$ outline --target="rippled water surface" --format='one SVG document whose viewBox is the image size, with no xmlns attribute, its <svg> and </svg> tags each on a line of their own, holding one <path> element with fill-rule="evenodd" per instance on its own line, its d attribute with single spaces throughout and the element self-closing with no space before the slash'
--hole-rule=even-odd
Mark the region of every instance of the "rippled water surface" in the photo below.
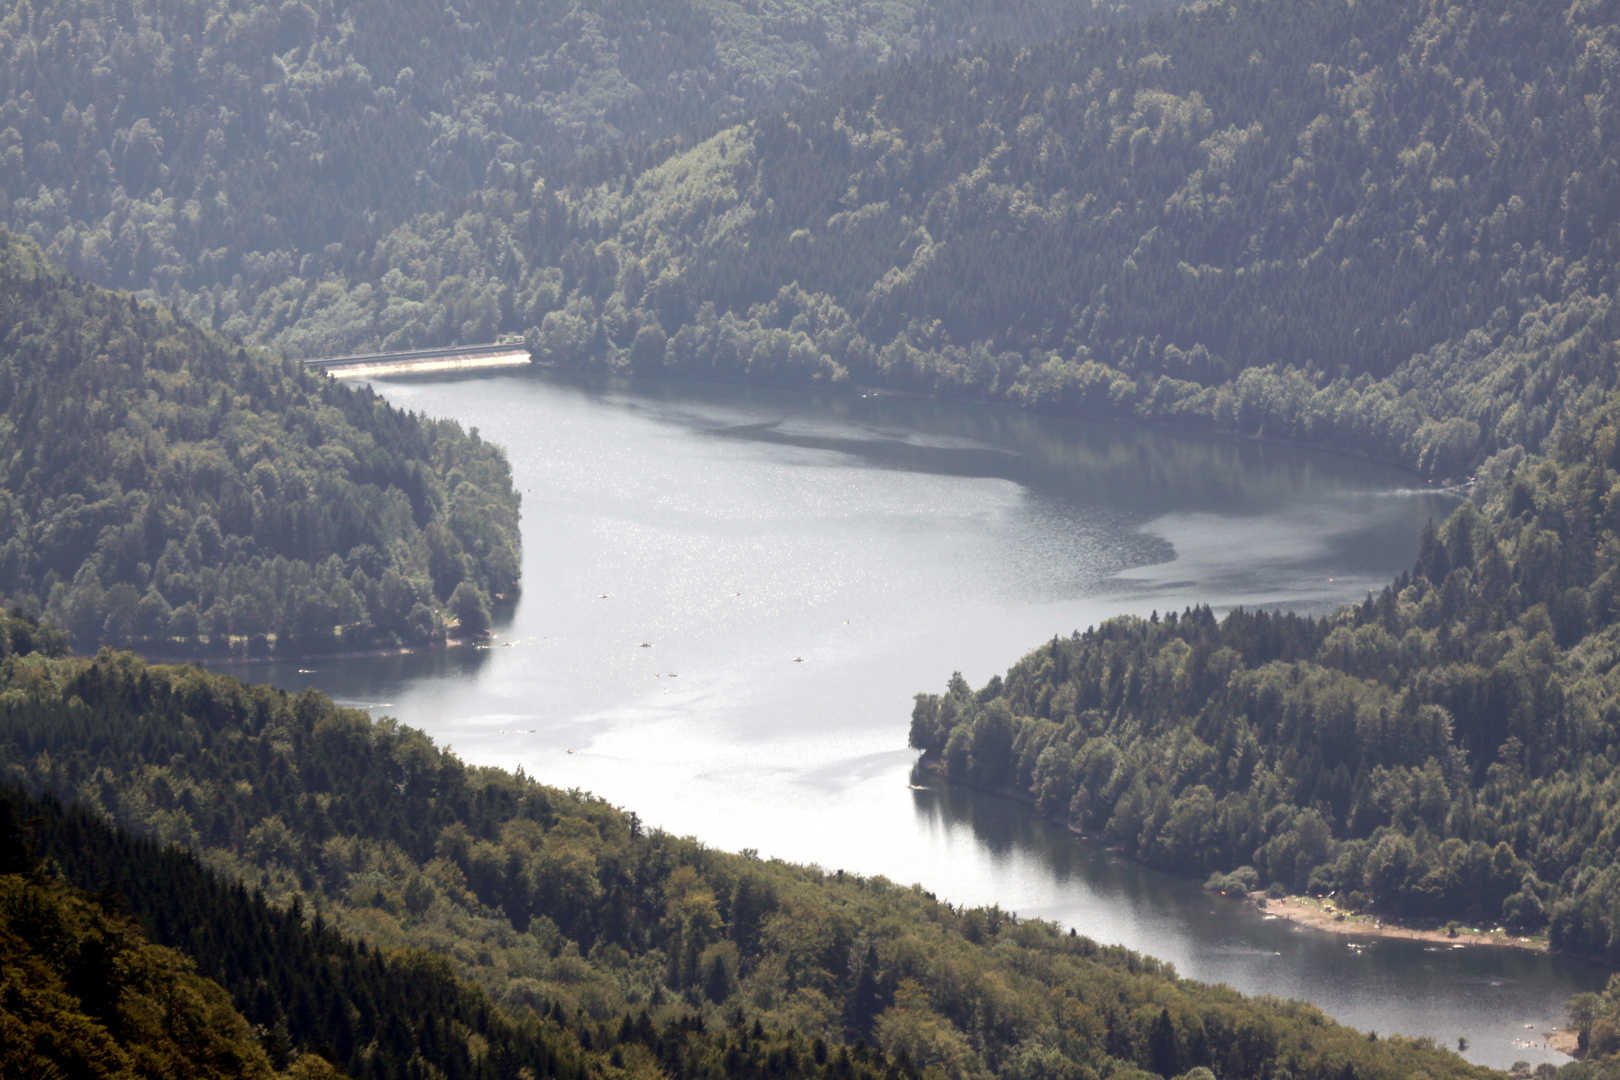
<svg viewBox="0 0 1620 1080">
<path fill-rule="evenodd" d="M 1299 449 L 893 398 L 762 390 L 681 382 L 593 382 L 526 373 L 447 381 L 390 381 L 377 387 L 399 406 L 457 418 L 507 448 L 524 502 L 524 593 L 489 646 L 386 659 L 237 668 L 236 674 L 297 689 L 308 685 L 422 728 L 472 762 L 518 767 L 559 786 L 589 789 L 665 828 L 719 846 L 919 883 L 943 897 L 1048 917 L 1172 961 L 1183 974 L 1252 991 L 1305 998 L 1359 1028 L 1471 1041 L 1470 1058 L 1498 1066 L 1555 1059 L 1536 1046 L 1571 992 L 1602 985 L 1603 973 L 1571 962 L 1500 949 L 1426 950 L 1418 943 L 1382 942 L 1357 950 L 1331 935 L 1306 933 L 1075 839 L 1004 799 L 911 784 L 913 755 L 905 748 L 912 694 L 940 690 L 955 669 L 977 686 L 1041 642 L 1123 612 L 1262 604 L 1319 612 L 1380 587 L 1414 559 L 1423 523 L 1452 505 L 1397 471 Z"/>
</svg>

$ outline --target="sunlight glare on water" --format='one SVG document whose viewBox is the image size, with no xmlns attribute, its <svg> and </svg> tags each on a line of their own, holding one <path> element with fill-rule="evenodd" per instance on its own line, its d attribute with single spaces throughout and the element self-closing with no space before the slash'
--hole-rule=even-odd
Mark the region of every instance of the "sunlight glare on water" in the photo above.
<svg viewBox="0 0 1620 1080">
<path fill-rule="evenodd" d="M 1392 469 L 1291 448 L 920 401 L 664 381 L 608 382 L 526 373 L 473 379 L 379 382 L 378 389 L 401 407 L 457 418 L 508 449 L 524 512 L 524 593 L 489 646 L 368 660 L 245 667 L 235 673 L 299 690 L 307 684 L 423 729 L 470 761 L 523 769 L 557 786 L 591 790 L 657 826 L 722 847 L 918 883 L 946 898 L 1048 917 L 1173 962 L 1183 975 L 1312 1000 L 1341 1020 L 1376 1031 L 1471 1039 L 1470 1058 L 1495 1065 L 1554 1057 L 1510 1044 L 1531 1024 L 1552 1025 L 1570 993 L 1601 984 L 1601 974 L 1573 963 L 1501 950 L 1430 951 L 1395 941 L 1356 951 L 1334 936 L 1304 933 L 1085 843 L 1006 800 L 937 786 L 914 789 L 907 733 L 913 694 L 941 690 L 954 669 L 978 686 L 1039 644 L 1121 613 L 1264 604 L 1320 613 L 1381 587 L 1414 559 L 1423 523 L 1455 505 Z"/>
</svg>

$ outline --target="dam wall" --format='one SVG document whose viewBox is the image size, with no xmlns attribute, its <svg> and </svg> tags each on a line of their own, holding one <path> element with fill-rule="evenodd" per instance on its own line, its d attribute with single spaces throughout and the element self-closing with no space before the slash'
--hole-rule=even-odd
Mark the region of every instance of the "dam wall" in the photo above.
<svg viewBox="0 0 1620 1080">
<path fill-rule="evenodd" d="M 324 371 L 338 378 L 407 374 L 419 374 L 528 365 L 531 361 L 529 351 L 520 343 L 463 346 L 309 359 L 302 361 L 306 368 Z"/>
</svg>

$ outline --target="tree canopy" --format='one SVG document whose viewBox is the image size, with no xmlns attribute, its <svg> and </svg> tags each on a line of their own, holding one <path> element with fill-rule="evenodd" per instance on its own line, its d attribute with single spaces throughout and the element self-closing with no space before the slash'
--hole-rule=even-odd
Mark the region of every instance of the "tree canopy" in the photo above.
<svg viewBox="0 0 1620 1080">
<path fill-rule="evenodd" d="M 1098 416 L 1194 424 L 1357 450 L 1443 478 L 1463 478 L 1488 454 L 1517 445 L 1534 450 L 1583 393 L 1614 385 L 1617 135 L 1610 5 L 1508 0 L 1462 5 L 1436 0 L 1231 0 L 1027 46 L 984 44 L 949 57 L 878 69 L 689 145 L 670 143 L 606 173 L 515 169 L 464 202 L 345 243 L 340 260 L 199 299 L 219 324 L 290 353 L 446 339 L 458 318 L 528 335 L 537 359 L 563 365 L 734 378 L 884 385 Z M 457 313 L 435 331 L 423 311 Z"/>
<path fill-rule="evenodd" d="M 892 0 L 858 3 L 853 0 L 553 0 L 528 4 L 475 0 L 452 7 L 416 0 L 324 0 L 230 3 L 219 0 L 40 0 L 11 7 L 0 28 L 0 222 L 32 236 L 53 260 L 104 286 L 145 290 L 164 300 L 269 282 L 322 265 L 327 246 L 464 198 L 522 165 L 566 163 L 583 150 L 620 162 L 626 147 L 712 125 L 728 115 L 788 101 L 845 74 L 888 61 L 938 54 L 981 36 L 1037 39 L 1147 5 L 1138 0 L 1105 4 L 1064 0 Z M 433 333 L 484 341 L 489 326 L 424 317 Z"/>
<path fill-rule="evenodd" d="M 116 912 L 47 878 L 31 874 L 32 861 L 17 829 L 19 815 L 9 799 L 0 802 L 0 955 L 0 1072 L 9 1077 L 68 1077 L 83 1080 L 271 1080 L 273 1067 L 250 1027 L 218 985 L 196 974 L 182 954 L 152 943 Z"/>
<path fill-rule="evenodd" d="M 835 1053 L 795 1032 L 747 1027 L 741 1013 L 711 1028 L 690 1012 L 656 1024 L 645 1010 L 606 1024 L 561 1007 L 509 1014 L 493 1007 L 483 991 L 455 978 L 443 958 L 415 950 L 380 950 L 339 934 L 299 904 L 275 907 L 260 892 L 223 880 L 188 852 L 135 838 L 78 809 L 9 792 L 0 794 L 0 838 L 13 872 L 0 877 L 0 953 L 6 960 L 4 994 L 0 996 L 0 1061 L 9 1077 L 236 1078 L 303 1080 L 429 1076 L 453 1080 L 494 1080 L 511 1076 L 567 1080 L 608 1076 L 686 1080 L 725 1074 L 750 1080 L 789 1076 L 811 1080 L 900 1080 L 916 1071 L 864 1046 Z M 94 897 L 74 891 L 66 882 L 100 883 Z"/>
<path fill-rule="evenodd" d="M 631 813 L 500 770 L 468 766 L 417 731 L 338 706 L 312 690 L 296 696 L 185 667 L 155 667 L 108 648 L 93 660 L 30 654 L 0 659 L 0 765 L 6 780 L 77 802 L 84 809 L 43 828 L 42 850 L 78 883 L 122 882 L 157 939 L 191 950 L 255 1022 L 312 1040 L 333 1029 L 324 993 L 348 994 L 346 979 L 366 977 L 333 1058 L 368 1076 L 345 1047 L 365 1045 L 368 1017 L 390 1017 L 379 962 L 333 932 L 384 950 L 426 950 L 443 958 L 422 977 L 445 969 L 485 989 L 504 1015 L 549 1017 L 535 1037 L 554 1047 L 559 1022 L 585 1051 L 589 1074 L 607 1065 L 649 1075 L 654 1062 L 670 1076 L 835 1079 L 919 1072 L 932 1080 L 1057 1077 L 1078 1080 L 1219 1075 L 1313 1078 L 1482 1077 L 1490 1074 L 1423 1040 L 1366 1037 L 1299 1003 L 1253 998 L 1179 978 L 1167 964 L 993 908 L 958 908 L 887 880 L 718 852 L 643 826 Z M 264 897 L 199 880 L 200 866 L 171 848 L 95 838 L 101 816 L 157 841 L 181 843 Z M 709 1032 L 683 1068 L 670 1031 Z M 263 929 L 245 937 L 215 915 L 229 908 Z M 306 962 L 333 972 L 297 989 Z"/>
<path fill-rule="evenodd" d="M 1620 960 L 1620 866 L 1613 837 L 1620 799 L 1614 717 L 1620 705 L 1620 601 L 1619 394 L 1558 427 L 1548 457 L 1498 461 L 1444 526 L 1427 531 L 1416 566 L 1384 590 L 1323 619 L 1239 610 L 1218 621 L 1206 607 L 1149 619 L 1123 617 L 1045 645 L 977 692 L 956 677 L 943 695 L 920 695 L 910 741 L 955 778 L 1026 793 L 1041 810 L 1158 865 L 1190 873 L 1246 871 L 1259 884 L 1340 896 L 1346 905 L 1406 918 L 1483 920 L 1521 932 L 1547 930 L 1554 948 Z"/>
<path fill-rule="evenodd" d="M 1214 0 L 1121 26 L 1091 4 L 817 1 L 501 4 L 23 1 L 1 20 L 0 239 L 0 597 L 0 776 L 81 808 L 33 807 L 53 870 L 91 888 L 118 880 L 145 934 L 34 870 L 0 876 L 5 1030 L 39 1031 L 40 1068 L 248 1075 L 331 1059 L 354 1073 L 846 1080 L 1096 1080 L 1145 1076 L 1434 1077 L 1481 1074 L 1431 1044 L 1350 1033 L 1311 1008 L 1189 983 L 1164 964 L 993 909 L 955 909 L 912 886 L 708 851 L 583 794 L 463 763 L 415 731 L 332 705 L 114 651 L 68 657 L 103 642 L 161 651 L 296 651 L 427 643 L 484 628 L 493 601 L 518 587 L 518 501 L 504 457 L 471 430 L 409 414 L 276 357 L 523 336 L 538 362 L 604 371 L 871 386 L 1304 441 L 1403 463 L 1436 480 L 1478 476 L 1469 498 L 1392 586 L 1327 618 L 1197 608 L 1057 638 L 984 687 L 919 696 L 910 739 L 949 777 L 1024 794 L 1043 811 L 1160 866 L 1301 890 L 1402 917 L 1483 919 L 1619 961 L 1620 570 L 1617 87 L 1620 23 L 1613 0 Z M 1578 1026 L 1594 1055 L 1620 1051 L 1620 988 L 1578 1003 Z"/>
<path fill-rule="evenodd" d="M 513 594 L 519 579 L 518 501 L 503 452 L 451 421 L 437 421 L 392 408 L 371 390 L 353 388 L 257 350 L 239 348 L 155 305 L 87 285 L 47 263 L 32 243 L 0 229 L 0 594 L 27 611 L 48 613 L 86 650 L 102 642 L 138 645 L 157 654 L 278 650 L 291 653 L 442 641 L 453 622 L 447 603 L 459 588 L 487 607 L 492 594 Z"/>
</svg>

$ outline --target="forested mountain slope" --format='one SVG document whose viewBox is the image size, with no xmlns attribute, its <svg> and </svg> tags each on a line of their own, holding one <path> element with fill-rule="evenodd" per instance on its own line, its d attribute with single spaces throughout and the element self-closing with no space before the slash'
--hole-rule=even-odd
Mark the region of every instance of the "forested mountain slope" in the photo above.
<svg viewBox="0 0 1620 1080">
<path fill-rule="evenodd" d="M 18 833 L 12 803 L 0 798 L 0 1075 L 18 1078 L 66 1078 L 92 1080 L 271 1080 L 273 1067 L 246 1020 L 233 1010 L 222 988 L 192 971 L 184 956 L 149 942 L 123 919 L 56 882 L 32 874 L 33 862 Z"/>
<path fill-rule="evenodd" d="M 205 1044 L 185 1047 L 202 1058 L 201 1075 L 268 1075 L 267 1063 L 303 1080 L 336 1076 L 333 1061 L 357 1079 L 427 1076 L 455 1080 L 520 1076 L 574 1080 L 595 1076 L 668 1077 L 672 1080 L 723 1075 L 748 1080 L 784 1075 L 783 1061 L 794 1063 L 787 1074 L 810 1080 L 874 1080 L 914 1075 L 873 1050 L 832 1054 L 796 1032 L 744 1027 L 740 1012 L 731 1027 L 707 1027 L 688 1011 L 657 1025 L 645 1011 L 609 1023 L 558 1007 L 511 1016 L 493 1008 L 484 993 L 456 979 L 442 959 L 424 952 L 376 949 L 342 936 L 296 903 L 284 908 L 268 904 L 261 892 L 224 881 L 183 850 L 131 837 L 82 811 L 52 802 L 0 795 L 0 836 L 8 808 L 30 824 L 17 837 L 44 857 L 44 867 L 73 882 L 98 888 L 97 902 L 110 909 L 124 906 L 149 935 L 170 943 L 185 959 L 168 965 L 205 989 L 216 1012 L 229 1012 L 219 987 L 186 971 L 190 962 L 225 985 L 252 1028 L 238 1016 L 214 1025 L 243 1036 L 240 1056 L 256 1069 L 206 1071 L 221 1054 Z M 107 977 L 114 988 L 129 967 L 117 951 L 81 949 L 91 961 L 72 968 L 81 981 Z M 71 1027 L 54 1016 L 37 1025 L 48 1032 Z M 165 1078 L 190 1076 L 183 1066 L 154 1073 Z M 94 968 L 111 954 L 112 971 Z M 170 950 L 146 948 L 166 958 Z M 124 978 L 139 985 L 138 972 Z M 60 897 L 62 888 L 42 887 Z"/>
<path fill-rule="evenodd" d="M 120 0 L 40 0 L 13 6 L 0 27 L 0 223 L 32 235 L 54 260 L 102 285 L 152 290 L 163 300 L 188 290 L 272 280 L 320 266 L 324 246 L 462 198 L 526 162 L 565 162 L 581 150 L 600 150 L 704 127 L 727 115 L 789 100 L 844 74 L 889 60 L 941 53 L 980 35 L 1032 40 L 1113 16 L 1086 0 L 885 0 L 873 4 L 844 0 L 555 0 L 526 4 L 473 0 L 453 7 L 414 0 Z M 433 330 L 477 340 L 488 327 L 431 323 Z"/>
<path fill-rule="evenodd" d="M 637 1031 L 712 1031 L 688 1069 L 657 1062 L 672 1077 L 898 1077 L 909 1067 L 937 1080 L 1138 1078 L 1159 1075 L 1322 1078 L 1479 1077 L 1491 1075 L 1422 1040 L 1371 1037 L 1337 1025 L 1313 1008 L 1180 980 L 1160 962 L 994 909 L 955 909 L 912 887 L 711 850 L 640 826 L 632 814 L 498 770 L 469 767 L 415 731 L 336 706 L 312 691 L 295 697 L 189 668 L 152 667 L 107 649 L 94 660 L 27 655 L 0 659 L 0 763 L 5 779 L 58 794 L 149 836 L 190 844 L 210 862 L 282 901 L 298 900 L 306 917 L 379 945 L 428 947 L 516 1016 L 529 1007 L 566 1021 L 586 1051 L 651 1039 Z M 181 947 L 200 939 L 182 895 L 195 891 L 202 911 L 226 894 L 216 888 L 183 889 L 194 864 L 133 874 L 107 869 L 122 847 L 95 839 L 44 845 L 78 881 L 174 882 L 142 919 Z M 589 1076 L 651 1075 L 648 1056 L 627 1049 Z M 7 621 L 11 638 L 35 631 L 24 620 Z M 305 945 L 273 952 L 298 962 Z M 870 1044 L 893 1057 L 872 1059 Z"/>
<path fill-rule="evenodd" d="M 340 935 L 297 903 L 282 908 L 204 868 L 192 853 L 130 836 L 76 807 L 0 792 L 0 846 L 24 874 L 0 877 L 0 923 L 25 937 L 21 944 L 0 932 L 0 948 L 12 949 L 9 993 L 0 1002 L 0 1024 L 16 1018 L 30 1024 L 30 1040 L 0 1039 L 0 1061 L 9 1076 L 269 1077 L 273 1068 L 296 1080 L 334 1080 L 345 1073 L 360 1080 L 423 1076 L 450 1079 L 634 1077 L 838 1080 L 897 1080 L 917 1073 L 870 1048 L 834 1052 L 795 1031 L 765 1030 L 736 1011 L 729 1026 L 707 1026 L 689 1010 L 656 1024 L 646 1011 L 605 1022 L 560 1007 L 510 1015 L 492 1007 L 484 993 L 456 979 L 443 959 L 424 952 L 378 949 Z M 94 1042 L 96 1017 L 108 1015 L 112 1036 L 134 1044 L 135 1069 L 125 1073 L 94 1068 L 125 1063 Z M 29 993 L 30 976 L 46 965 L 60 968 L 59 988 L 77 997 L 83 1017 L 63 997 Z M 73 894 L 52 876 L 97 889 L 93 902 Z M 170 947 L 143 944 L 135 925 Z M 68 1062 L 69 1072 L 52 1074 L 44 1061 Z M 22 1056 L 32 1041 L 35 1060 Z"/>
<path fill-rule="evenodd" d="M 251 338 L 292 352 L 444 338 L 425 331 L 423 300 L 456 301 L 506 330 L 530 329 L 536 356 L 558 364 L 780 380 L 850 380 L 1104 416 L 1181 422 L 1312 441 L 1404 462 L 1436 477 L 1459 477 L 1499 447 L 1538 446 L 1563 410 L 1614 382 L 1616 215 L 1620 10 L 1612 0 L 1359 0 L 1230 0 L 1031 47 L 987 46 L 950 58 L 880 69 L 598 183 L 514 172 L 464 208 L 431 215 L 344 248 L 341 267 L 219 297 L 215 317 Z"/>
<path fill-rule="evenodd" d="M 483 629 L 491 594 L 515 590 L 519 572 L 518 502 L 503 453 L 454 424 L 400 412 L 367 389 L 355 389 L 276 358 L 236 347 L 156 306 L 89 286 L 47 263 L 33 244 L 0 229 L 0 598 L 55 618 L 83 649 L 102 642 L 135 643 L 158 654 L 273 648 L 295 652 L 441 641 L 455 619 L 463 632 Z"/>
<path fill-rule="evenodd" d="M 1152 620 L 1121 618 L 1040 648 L 976 694 L 958 678 L 943 695 L 919 696 L 910 739 L 955 778 L 1026 793 L 1042 810 L 1161 866 L 1200 874 L 1252 866 L 1259 884 L 1338 895 L 1346 905 L 1395 916 L 1490 921 L 1518 930 L 1548 929 L 1553 947 L 1620 961 L 1620 769 L 1620 394 L 1559 428 L 1549 457 L 1496 465 L 1444 527 L 1426 534 L 1416 567 L 1380 593 L 1325 619 L 1239 611 L 1218 622 L 1206 608 Z"/>
</svg>

